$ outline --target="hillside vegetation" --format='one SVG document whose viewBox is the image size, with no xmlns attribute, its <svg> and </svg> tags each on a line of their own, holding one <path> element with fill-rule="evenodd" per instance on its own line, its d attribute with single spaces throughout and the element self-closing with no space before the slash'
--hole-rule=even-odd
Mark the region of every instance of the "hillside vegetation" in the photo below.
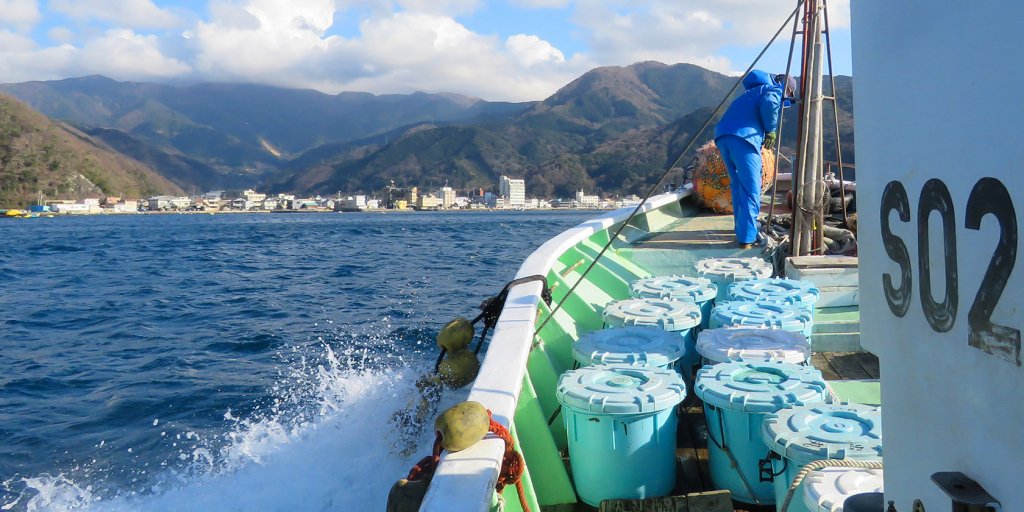
<svg viewBox="0 0 1024 512">
<path fill-rule="evenodd" d="M 257 85 L 201 84 L 187 87 L 114 81 L 101 76 L 0 86 L 48 115 L 78 126 L 83 132 L 149 166 L 186 191 L 250 188 L 301 194 L 374 193 L 393 180 L 400 186 L 476 188 L 494 189 L 501 174 L 525 178 L 529 196 L 570 197 L 578 189 L 605 194 L 642 193 L 649 188 L 738 79 L 692 65 L 644 62 L 622 67 L 602 67 L 587 72 L 540 103 L 497 103 L 451 94 L 376 95 L 350 92 L 335 95 Z M 841 76 L 836 78 L 844 162 L 853 163 L 852 80 Z M 793 157 L 796 131 L 796 108 L 786 114 L 781 142 L 784 156 Z M 835 160 L 831 108 L 826 108 L 825 159 Z M 700 143 L 712 136 L 713 125 L 701 137 Z M 683 166 L 693 155 L 682 155 Z"/>
<path fill-rule="evenodd" d="M 118 153 L 81 131 L 52 121 L 18 101 L 5 95 L 0 95 L 0 207 L 24 207 L 36 201 L 41 193 L 48 199 L 62 198 L 75 199 L 111 194 L 135 197 L 164 193 L 180 193 L 181 189 L 168 181 L 149 168 Z"/>
</svg>

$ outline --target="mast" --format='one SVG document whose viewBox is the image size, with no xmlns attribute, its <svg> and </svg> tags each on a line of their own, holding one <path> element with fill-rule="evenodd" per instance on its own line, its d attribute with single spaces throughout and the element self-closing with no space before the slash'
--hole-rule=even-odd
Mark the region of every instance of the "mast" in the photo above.
<svg viewBox="0 0 1024 512">
<path fill-rule="evenodd" d="M 799 104 L 798 113 L 797 161 L 793 176 L 794 192 L 793 233 L 791 250 L 793 255 L 818 254 L 823 246 L 824 200 L 826 191 L 823 179 L 822 57 L 825 51 L 822 38 L 824 3 L 819 0 L 805 0 L 802 33 L 804 42 L 801 63 L 801 87 L 800 96 L 804 100 Z"/>
</svg>

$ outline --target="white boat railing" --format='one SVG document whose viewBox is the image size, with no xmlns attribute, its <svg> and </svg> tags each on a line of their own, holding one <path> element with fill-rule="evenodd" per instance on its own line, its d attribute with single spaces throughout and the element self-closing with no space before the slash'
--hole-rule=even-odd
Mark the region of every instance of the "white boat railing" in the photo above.
<svg viewBox="0 0 1024 512">
<path fill-rule="evenodd" d="M 496 326 L 478 376 L 466 400 L 480 402 L 491 411 L 495 420 L 508 427 L 514 416 L 533 340 L 542 288 L 540 282 L 532 281 L 511 288 Z M 503 456 L 504 442 L 490 434 L 482 441 L 463 451 L 443 455 L 421 508 L 420 512 L 481 512 L 489 509 Z M 626 220 L 636 207 L 629 207 L 610 212 L 603 216 L 583 223 L 549 240 L 527 257 L 515 278 L 548 274 L 556 260 L 568 249 L 591 236 Z M 679 201 L 691 194 L 691 188 L 655 196 L 642 205 L 639 216 Z"/>
</svg>

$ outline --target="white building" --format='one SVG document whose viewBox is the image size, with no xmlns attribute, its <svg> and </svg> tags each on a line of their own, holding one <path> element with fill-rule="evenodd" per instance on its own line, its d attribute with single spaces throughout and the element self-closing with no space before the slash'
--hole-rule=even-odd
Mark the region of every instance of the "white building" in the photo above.
<svg viewBox="0 0 1024 512">
<path fill-rule="evenodd" d="M 446 185 L 439 190 L 438 196 L 440 203 L 440 207 L 444 209 L 452 208 L 456 203 L 456 194 L 454 189 Z"/>
<path fill-rule="evenodd" d="M 266 194 L 258 193 L 251 189 L 243 190 L 243 197 L 248 201 L 259 203 L 266 199 Z"/>
<path fill-rule="evenodd" d="M 188 197 L 172 196 L 155 196 L 147 199 L 148 211 L 156 211 L 173 209 L 176 210 L 184 210 L 189 208 L 192 204 L 192 200 Z"/>
<path fill-rule="evenodd" d="M 579 208 L 598 208 L 600 204 L 599 196 L 595 195 L 586 195 L 583 190 L 579 190 L 576 194 L 576 206 Z"/>
<path fill-rule="evenodd" d="M 502 175 L 500 179 L 499 190 L 499 196 L 506 198 L 505 206 L 509 208 L 524 208 L 525 204 L 525 179 L 515 179 Z"/>
<path fill-rule="evenodd" d="M 334 200 L 334 211 L 345 212 L 353 212 L 368 210 L 368 203 L 365 195 L 354 195 Z"/>
<path fill-rule="evenodd" d="M 134 200 L 122 200 L 112 205 L 113 211 L 117 213 L 137 213 L 138 209 L 138 202 Z"/>
<path fill-rule="evenodd" d="M 91 205 L 80 203 L 71 203 L 69 204 L 55 204 L 50 208 L 55 212 L 65 214 L 79 214 L 98 213 L 99 209 L 99 205 Z M 92 211 L 94 207 L 96 211 Z"/>
</svg>

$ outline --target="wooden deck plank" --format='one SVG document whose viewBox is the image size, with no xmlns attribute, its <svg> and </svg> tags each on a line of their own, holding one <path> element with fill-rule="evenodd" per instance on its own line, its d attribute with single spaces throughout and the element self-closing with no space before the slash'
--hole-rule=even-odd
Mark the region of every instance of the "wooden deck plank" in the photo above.
<svg viewBox="0 0 1024 512">
<path fill-rule="evenodd" d="M 880 366 L 878 357 L 868 352 L 861 352 L 856 354 L 856 360 L 862 367 L 869 376 L 870 379 L 880 379 Z"/>
<path fill-rule="evenodd" d="M 839 376 L 839 380 L 862 380 L 871 378 L 867 371 L 860 364 L 857 359 L 858 352 L 824 352 L 823 354 L 831 366 Z"/>
<path fill-rule="evenodd" d="M 825 380 L 840 380 L 838 373 L 834 370 L 822 352 L 817 352 L 812 355 L 811 361 L 813 366 L 822 372 L 822 374 Z"/>
</svg>

